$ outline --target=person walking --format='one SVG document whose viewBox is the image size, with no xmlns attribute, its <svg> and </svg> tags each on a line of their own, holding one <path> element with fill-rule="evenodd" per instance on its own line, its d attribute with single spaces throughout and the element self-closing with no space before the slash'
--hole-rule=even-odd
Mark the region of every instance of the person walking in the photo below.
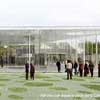
<svg viewBox="0 0 100 100">
<path fill-rule="evenodd" d="M 30 78 L 34 80 L 35 68 L 35 67 L 31 62 L 30 67 Z"/>
<path fill-rule="evenodd" d="M 68 60 L 67 67 L 67 77 L 68 81 L 70 76 L 70 79 L 72 79 L 72 64 L 70 60 Z"/>
<path fill-rule="evenodd" d="M 27 63 L 25 65 L 25 71 L 26 75 L 25 76 L 26 80 L 28 80 L 29 68 L 29 61 L 27 61 Z"/>
<path fill-rule="evenodd" d="M 91 60 L 89 64 L 89 68 L 91 76 L 92 77 L 93 77 L 94 65 L 92 61 Z"/>
</svg>

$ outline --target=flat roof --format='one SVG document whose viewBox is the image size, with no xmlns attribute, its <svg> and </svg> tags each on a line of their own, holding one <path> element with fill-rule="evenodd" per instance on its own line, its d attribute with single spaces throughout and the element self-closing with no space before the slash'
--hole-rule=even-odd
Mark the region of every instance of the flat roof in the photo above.
<svg viewBox="0 0 100 100">
<path fill-rule="evenodd" d="M 39 30 L 49 30 L 47 29 L 54 30 L 54 29 L 61 30 L 59 29 L 67 30 L 65 29 L 70 30 L 84 30 L 82 31 L 87 30 L 95 30 L 93 31 L 97 30 L 95 31 L 100 31 L 100 26 L 0 26 L 0 30 L 36 30 L 34 29 Z"/>
</svg>

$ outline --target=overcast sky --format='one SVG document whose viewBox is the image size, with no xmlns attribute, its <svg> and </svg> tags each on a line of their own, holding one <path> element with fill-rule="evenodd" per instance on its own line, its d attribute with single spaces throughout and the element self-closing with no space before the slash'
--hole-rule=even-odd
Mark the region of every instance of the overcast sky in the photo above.
<svg viewBox="0 0 100 100">
<path fill-rule="evenodd" d="M 17 26 L 49 26 L 47 25 L 56 26 L 100 26 L 100 0 L 0 0 L 0 26 L 10 26 L 8 25 Z"/>
</svg>

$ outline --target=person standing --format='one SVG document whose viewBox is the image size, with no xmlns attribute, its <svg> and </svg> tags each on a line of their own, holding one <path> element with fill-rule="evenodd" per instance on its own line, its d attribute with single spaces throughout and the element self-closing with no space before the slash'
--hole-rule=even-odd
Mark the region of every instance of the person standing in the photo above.
<svg viewBox="0 0 100 100">
<path fill-rule="evenodd" d="M 88 63 L 86 62 L 84 66 L 84 77 L 88 77 L 87 76 L 89 73 Z"/>
<path fill-rule="evenodd" d="M 31 62 L 30 67 L 30 78 L 34 80 L 35 68 L 35 67 Z"/>
<path fill-rule="evenodd" d="M 56 65 L 59 73 L 61 70 L 61 66 L 60 61 L 58 61 L 57 60 Z"/>
<path fill-rule="evenodd" d="M 70 60 L 68 60 L 67 67 L 67 79 L 69 79 L 69 76 L 71 80 L 72 78 L 72 64 Z"/>
<path fill-rule="evenodd" d="M 28 80 L 29 68 L 29 62 L 27 60 L 27 63 L 25 65 L 25 70 L 26 76 L 25 74 L 26 80 Z"/>
<path fill-rule="evenodd" d="M 98 77 L 100 77 L 100 62 L 99 60 L 98 69 Z"/>
<path fill-rule="evenodd" d="M 91 60 L 89 64 L 89 68 L 91 76 L 92 77 L 93 77 L 94 65 L 92 61 Z"/>
<path fill-rule="evenodd" d="M 4 66 L 3 61 L 3 56 L 1 56 L 0 59 L 1 66 L 3 69 L 3 64 Z"/>
<path fill-rule="evenodd" d="M 65 72 L 67 72 L 67 61 L 66 59 L 64 63 L 65 67 Z"/>
<path fill-rule="evenodd" d="M 78 64 L 75 60 L 74 66 L 74 70 L 76 72 L 74 72 L 76 76 L 78 74 L 77 67 L 78 69 Z"/>
<path fill-rule="evenodd" d="M 79 65 L 79 69 L 80 77 L 84 76 L 83 75 L 83 65 L 84 67 L 83 63 L 80 63 Z"/>
</svg>

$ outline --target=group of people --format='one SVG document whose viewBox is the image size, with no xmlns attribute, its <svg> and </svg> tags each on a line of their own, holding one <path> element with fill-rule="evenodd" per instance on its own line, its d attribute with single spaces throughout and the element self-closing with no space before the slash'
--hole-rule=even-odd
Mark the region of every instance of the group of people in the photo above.
<svg viewBox="0 0 100 100">
<path fill-rule="evenodd" d="M 94 64 L 90 61 L 89 63 L 87 62 L 84 63 L 86 64 L 81 64 L 83 63 L 79 64 L 79 69 L 80 77 L 82 77 L 83 76 L 83 72 L 84 72 L 84 77 L 88 77 L 87 76 L 89 73 L 90 72 L 92 78 L 93 76 L 94 68 Z"/>
<path fill-rule="evenodd" d="M 79 74 L 81 78 L 84 74 L 84 77 L 88 77 L 87 76 L 90 72 L 91 76 L 92 77 L 93 77 L 94 69 L 94 65 L 92 61 L 88 61 L 90 62 L 86 61 L 84 65 L 84 63 L 75 61 L 74 63 L 70 60 L 65 60 L 64 62 L 65 68 L 65 72 L 67 72 L 67 79 L 72 79 L 72 77 L 73 73 L 72 75 L 74 69 L 74 74 L 77 75 Z M 59 73 L 61 70 L 61 65 L 60 61 L 58 61 L 57 60 L 56 65 Z M 98 77 L 100 77 L 100 63 L 99 61 L 98 68 Z"/>
<path fill-rule="evenodd" d="M 28 60 L 27 63 L 25 65 L 25 70 L 26 74 L 25 77 L 26 75 L 26 80 L 28 80 L 29 76 L 29 71 L 30 73 L 30 78 L 34 80 L 35 68 L 35 67 L 31 62 L 30 65 Z"/>
<path fill-rule="evenodd" d="M 91 60 L 90 62 L 86 61 L 85 64 L 81 63 L 78 63 L 76 60 L 74 63 L 70 60 L 65 60 L 64 64 L 65 66 L 65 72 L 67 72 L 67 79 L 72 79 L 73 74 L 73 70 L 74 70 L 74 74 L 77 75 L 79 74 L 81 78 L 84 74 L 84 78 L 85 76 L 86 78 L 89 73 L 90 71 L 91 77 L 93 77 L 94 69 L 94 65 Z M 29 64 L 28 60 L 25 65 L 25 74 L 26 72 L 25 77 L 27 81 L 29 78 L 29 72 L 30 74 L 30 78 L 34 80 L 35 68 L 35 66 L 31 63 Z M 58 71 L 59 72 L 61 72 L 61 65 L 60 61 L 57 61 L 56 63 Z M 99 61 L 98 68 L 98 77 L 100 77 L 100 63 Z"/>
</svg>

